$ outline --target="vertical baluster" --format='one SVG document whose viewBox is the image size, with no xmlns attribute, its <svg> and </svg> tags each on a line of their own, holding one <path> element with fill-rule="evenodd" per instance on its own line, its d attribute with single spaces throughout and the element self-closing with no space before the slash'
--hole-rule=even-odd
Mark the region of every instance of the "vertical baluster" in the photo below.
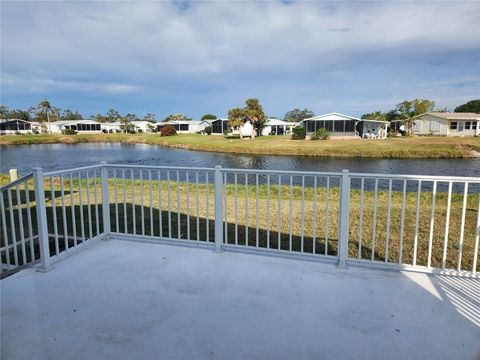
<svg viewBox="0 0 480 360">
<path fill-rule="evenodd" d="M 317 180 L 318 182 L 317 176 L 314 176 L 313 197 L 313 215 L 312 236 L 312 254 L 316 254 L 316 241 L 317 215 Z"/>
<path fill-rule="evenodd" d="M 437 182 L 436 179 L 433 183 L 432 196 L 431 211 L 430 226 L 429 239 L 428 250 L 428 254 L 427 267 L 430 268 L 431 266 L 432 251 L 433 243 L 433 233 L 434 225 L 435 209 L 435 205 L 437 186 Z"/>
<path fill-rule="evenodd" d="M 189 173 L 187 169 L 186 174 L 186 202 L 187 210 L 186 208 L 187 214 L 187 240 L 191 240 L 190 227 L 190 182 Z"/>
<path fill-rule="evenodd" d="M 325 218 L 325 255 L 328 255 L 328 250 L 329 230 L 329 208 L 330 188 L 330 178 L 328 175 L 326 178 L 326 197 Z"/>
<path fill-rule="evenodd" d="M 64 179 L 63 175 L 60 175 L 59 180 L 60 180 L 61 198 L 62 213 L 63 227 L 63 233 L 65 250 L 68 250 L 69 246 L 68 241 L 67 216 L 66 218 L 65 194 L 64 187 Z"/>
<path fill-rule="evenodd" d="M 391 210 L 392 190 L 392 179 L 389 179 L 388 195 L 387 214 L 386 235 L 385 257 L 385 262 L 388 262 L 389 248 L 390 229 L 391 215 Z"/>
<path fill-rule="evenodd" d="M 452 186 L 452 182 L 450 181 L 449 183 L 447 199 L 446 220 L 444 238 L 444 243 L 442 261 L 442 270 L 445 270 L 446 266 L 446 260 L 448 243 L 449 231 L 450 214 L 451 206 Z"/>
<path fill-rule="evenodd" d="M 22 210 L 22 206 L 20 197 L 20 193 L 19 184 L 17 184 L 16 187 L 16 196 L 17 206 L 19 226 L 20 237 L 20 241 L 22 253 L 22 257 L 23 265 L 27 264 L 26 251 L 25 239 L 24 230 L 23 217 Z"/>
<path fill-rule="evenodd" d="M 116 232 L 119 233 L 119 217 L 118 198 L 118 186 L 117 181 L 118 183 L 117 175 L 115 167 L 113 170 L 114 190 L 115 211 L 115 224 Z"/>
<path fill-rule="evenodd" d="M 401 217 L 400 232 L 400 237 L 399 258 L 399 264 L 402 264 L 403 260 L 403 249 L 404 229 L 405 216 L 406 200 L 407 184 L 407 180 L 403 180 L 402 199 Z"/>
<path fill-rule="evenodd" d="M 148 170 L 149 186 L 149 195 L 150 215 L 150 236 L 153 237 L 154 235 L 154 231 L 153 208 L 153 192 L 152 175 L 152 171 L 150 170 Z"/>
<path fill-rule="evenodd" d="M 292 239 L 293 223 L 292 225 L 293 220 L 293 216 L 292 212 L 293 208 L 293 177 L 294 176 L 290 175 L 290 195 L 289 220 L 289 251 L 292 251 Z"/>
<path fill-rule="evenodd" d="M 142 236 L 145 236 L 145 228 L 144 199 L 144 190 L 143 173 L 143 169 L 139 169 L 139 178 L 140 198 L 140 202 L 141 222 L 141 232 Z"/>
<path fill-rule="evenodd" d="M 277 247 L 279 251 L 281 248 L 281 175 L 278 175 L 278 205 L 277 203 L 278 209 L 278 242 Z"/>
<path fill-rule="evenodd" d="M 134 169 L 131 169 L 131 186 L 132 200 L 131 198 L 132 204 L 132 221 L 133 231 L 133 235 L 136 235 L 136 227 L 135 200 L 135 186 Z"/>
<path fill-rule="evenodd" d="M 376 232 L 377 211 L 378 195 L 378 178 L 375 178 L 374 193 L 374 206 L 373 215 L 372 236 L 372 247 L 371 260 L 375 260 L 375 252 Z"/>
<path fill-rule="evenodd" d="M 256 205 L 255 203 L 256 209 L 255 217 L 256 227 L 256 233 L 255 237 L 256 239 L 255 243 L 257 248 L 259 247 L 259 188 L 259 181 L 258 174 L 255 174 L 256 192 Z"/>
<path fill-rule="evenodd" d="M 465 182 L 464 189 L 463 201 L 461 218 L 460 233 L 459 246 L 458 250 L 458 254 L 457 271 L 460 272 L 461 270 L 462 254 L 464 237 L 465 223 L 466 209 L 467 205 L 468 193 L 469 182 Z"/>
<path fill-rule="evenodd" d="M 2 190 L 0 193 L 0 209 L 2 221 L 3 227 L 2 225 L 2 230 L 5 248 L 6 257 L 7 269 L 8 271 L 10 268 L 10 248 L 8 240 L 7 224 L 6 219 L 5 210 L 5 206 L 3 192 Z M 6 190 L 9 191 L 11 190 Z"/>
<path fill-rule="evenodd" d="M 128 225 L 127 206 L 127 199 L 126 180 L 126 176 L 125 169 L 122 169 L 122 182 L 123 202 L 123 207 L 124 233 L 127 234 L 128 232 Z"/>
<path fill-rule="evenodd" d="M 170 239 L 172 238 L 171 219 L 171 189 L 170 176 L 170 172 L 171 171 L 167 170 L 167 199 L 168 219 L 168 238 Z"/>
<path fill-rule="evenodd" d="M 73 177 L 73 173 L 70 173 L 69 177 L 70 185 L 70 192 L 71 210 L 71 214 L 72 228 L 73 234 L 74 246 L 77 246 L 77 234 L 76 225 L 75 206 L 75 202 L 73 186 L 74 186 Z"/>
<path fill-rule="evenodd" d="M 181 210 L 180 205 L 181 207 L 180 200 L 180 185 L 179 172 L 177 169 L 176 175 L 176 179 L 177 185 L 176 183 L 177 201 L 177 238 L 180 239 L 181 239 L 181 217 L 180 212 L 181 214 Z"/>
<path fill-rule="evenodd" d="M 238 175 L 235 171 L 234 176 L 235 196 L 234 208 L 235 214 L 235 245 L 238 245 Z"/>
<path fill-rule="evenodd" d="M 97 237 L 100 233 L 100 228 L 99 215 L 98 204 L 97 185 L 97 173 L 95 169 L 93 171 L 93 179 L 94 191 L 95 211 L 96 231 Z"/>
<path fill-rule="evenodd" d="M 421 192 L 421 188 L 422 180 L 419 180 L 418 183 L 417 194 L 416 215 L 415 224 L 414 239 L 413 260 L 413 266 L 416 266 L 417 253 L 418 243 L 418 239 L 419 233 L 418 235 L 419 226 L 420 210 Z"/>
<path fill-rule="evenodd" d="M 267 217 L 266 221 L 267 221 L 266 227 L 267 233 L 267 249 L 270 249 L 270 176 L 271 175 L 267 174 L 267 211 L 266 215 Z"/>
<path fill-rule="evenodd" d="M 157 173 L 158 181 L 158 197 L 159 203 L 158 207 L 159 215 L 159 235 L 162 239 L 163 235 L 163 225 L 162 206 L 162 192 L 161 173 L 159 169 Z"/>
<path fill-rule="evenodd" d="M 210 227 L 209 220 L 209 176 L 208 172 L 205 172 L 206 182 L 206 241 L 208 242 L 210 241 L 209 230 L 209 225 Z"/>
<path fill-rule="evenodd" d="M 53 217 L 54 237 L 56 255 L 58 255 L 60 251 L 59 250 L 59 241 L 58 237 L 57 218 L 56 207 L 55 203 L 56 201 L 54 185 L 54 180 L 53 176 L 50 177 L 51 191 L 52 211 Z"/>
<path fill-rule="evenodd" d="M 33 231 L 31 215 L 31 207 L 29 189 L 29 185 L 28 180 L 25 180 L 24 185 L 26 199 L 27 219 L 28 231 L 30 250 L 31 261 L 35 261 L 35 254 L 33 236 Z"/>
<path fill-rule="evenodd" d="M 248 173 L 245 173 L 245 240 L 246 244 L 244 245 L 248 246 L 249 245 L 248 238 L 249 223 L 248 218 Z"/>
<path fill-rule="evenodd" d="M 196 240 L 199 241 L 200 241 L 200 228 L 199 223 L 200 225 L 199 216 L 199 175 L 197 170 L 195 174 L 196 186 Z"/>
<path fill-rule="evenodd" d="M 304 204 L 305 198 L 304 192 L 305 194 L 305 178 L 306 177 L 302 176 L 302 180 L 301 199 L 301 252 L 304 252 L 304 233 L 305 213 L 305 208 Z"/>
<path fill-rule="evenodd" d="M 19 266 L 18 254 L 17 249 L 17 245 L 16 234 L 14 218 L 14 213 L 12 201 L 12 193 L 11 195 L 12 189 L 11 188 L 7 189 L 9 211 L 10 219 L 12 242 L 14 257 L 14 265 Z"/>
<path fill-rule="evenodd" d="M 363 222 L 364 194 L 364 186 L 365 178 L 361 178 L 360 199 L 359 220 L 359 233 L 358 254 L 358 259 L 362 258 L 361 252 L 362 253 L 363 230 Z"/>
<path fill-rule="evenodd" d="M 474 246 L 474 252 L 473 256 L 472 273 L 476 275 L 478 252 L 479 248 L 480 232 L 480 193 L 477 194 L 478 200 L 477 213 L 477 217 L 476 228 Z"/>
<path fill-rule="evenodd" d="M 224 238 L 224 243 L 228 245 L 228 209 L 227 204 L 228 206 L 227 197 L 227 174 L 228 173 L 224 172 L 223 178 L 223 182 L 224 202 L 223 208 L 224 216 L 224 233 L 225 231 Z"/>
<path fill-rule="evenodd" d="M 82 243 L 85 241 L 85 230 L 83 206 L 83 192 L 82 187 L 83 189 L 82 181 L 81 172 L 78 172 L 78 182 L 79 202 L 80 222 L 81 230 L 80 228 Z"/>
</svg>

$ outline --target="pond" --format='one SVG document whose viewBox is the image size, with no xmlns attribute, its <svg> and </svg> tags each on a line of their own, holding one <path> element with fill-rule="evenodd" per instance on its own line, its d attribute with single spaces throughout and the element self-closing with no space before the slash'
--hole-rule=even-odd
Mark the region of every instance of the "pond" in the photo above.
<svg viewBox="0 0 480 360">
<path fill-rule="evenodd" d="M 90 165 L 103 161 L 110 163 L 167 166 L 213 167 L 218 164 L 223 167 L 280 170 L 309 171 L 340 171 L 347 168 L 352 172 L 359 172 L 401 174 L 466 176 L 480 176 L 480 159 L 371 159 L 349 158 L 326 158 L 312 157 L 229 154 L 182 150 L 143 144 L 97 143 L 86 143 L 82 144 L 50 144 L 7 146 L 0 146 L 0 172 L 5 173 L 12 168 L 18 169 L 21 174 L 29 173 L 33 168 L 38 166 L 47 171 Z"/>
</svg>

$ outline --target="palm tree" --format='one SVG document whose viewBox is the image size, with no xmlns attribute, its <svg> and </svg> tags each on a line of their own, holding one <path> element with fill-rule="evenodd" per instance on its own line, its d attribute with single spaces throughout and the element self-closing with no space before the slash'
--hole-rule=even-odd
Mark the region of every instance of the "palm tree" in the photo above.
<svg viewBox="0 0 480 360">
<path fill-rule="evenodd" d="M 36 112 L 40 119 L 46 119 L 48 124 L 47 131 L 49 134 L 50 132 L 50 115 L 55 115 L 55 109 L 50 105 L 49 101 L 45 99 L 45 100 L 41 101 L 37 107 Z"/>
<path fill-rule="evenodd" d="M 238 131 L 243 124 L 244 124 L 245 114 L 243 109 L 241 108 L 233 108 L 228 111 L 228 123 L 231 128 L 237 130 L 238 128 Z M 242 140 L 243 138 L 241 131 L 239 131 L 240 137 Z"/>
<path fill-rule="evenodd" d="M 258 99 L 251 98 L 246 100 L 246 106 L 244 110 L 244 113 L 247 119 L 253 124 L 254 130 L 252 133 L 252 140 L 255 136 L 255 130 L 260 134 L 262 129 L 264 126 L 266 119 L 263 109 L 258 100 Z"/>
<path fill-rule="evenodd" d="M 125 133 L 127 133 L 128 132 L 131 125 L 130 123 L 130 119 L 127 117 L 123 117 L 121 118 L 120 119 L 120 125 L 124 132 Z"/>
</svg>

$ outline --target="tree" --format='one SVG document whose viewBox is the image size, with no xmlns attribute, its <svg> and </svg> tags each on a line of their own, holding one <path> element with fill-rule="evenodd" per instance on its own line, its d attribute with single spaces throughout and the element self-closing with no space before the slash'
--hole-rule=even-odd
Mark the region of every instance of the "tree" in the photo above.
<svg viewBox="0 0 480 360">
<path fill-rule="evenodd" d="M 123 117 L 119 119 L 120 123 L 120 128 L 124 131 L 122 132 L 127 133 L 134 127 L 130 122 L 129 118 L 127 117 Z"/>
<path fill-rule="evenodd" d="M 0 119 L 7 119 L 9 116 L 9 112 L 10 114 L 9 108 L 5 105 L 0 105 Z"/>
<path fill-rule="evenodd" d="M 244 109 L 240 108 L 236 107 L 238 108 L 233 108 L 228 111 L 228 123 L 231 128 L 235 130 L 239 130 L 241 126 L 245 123 L 245 114 Z M 240 130 L 240 138 L 243 139 L 243 136 Z"/>
<path fill-rule="evenodd" d="M 140 120 L 139 119 L 135 114 L 127 113 L 129 114 L 125 115 L 125 118 L 129 118 L 127 119 L 131 122 Z"/>
<path fill-rule="evenodd" d="M 386 113 L 384 113 L 380 111 L 375 111 L 375 112 L 364 114 L 361 117 L 361 119 L 378 120 L 382 121 L 386 121 Z"/>
<path fill-rule="evenodd" d="M 212 114 L 206 114 L 202 116 L 201 120 L 213 120 L 217 119 L 217 116 Z"/>
<path fill-rule="evenodd" d="M 61 120 L 82 120 L 83 118 L 83 116 L 77 111 L 74 112 L 70 110 L 66 109 L 67 110 L 63 110 L 63 113 L 60 117 Z"/>
<path fill-rule="evenodd" d="M 47 128 L 47 132 L 50 133 L 50 121 L 53 120 L 53 121 L 59 118 L 59 114 L 60 110 L 59 108 L 53 108 L 49 102 L 49 101 L 45 99 L 38 104 L 36 108 L 34 108 L 35 114 L 35 119 L 43 124 L 46 120 L 48 125 Z M 52 116 L 54 119 L 51 119 Z"/>
<path fill-rule="evenodd" d="M 168 116 L 163 120 L 163 122 L 176 121 L 191 121 L 192 119 L 182 114 L 172 114 Z"/>
<path fill-rule="evenodd" d="M 297 108 L 287 112 L 284 117 L 284 121 L 291 122 L 299 122 L 307 118 L 309 118 L 315 116 L 315 114 L 310 110 L 306 108 L 302 110 Z"/>
<path fill-rule="evenodd" d="M 455 112 L 465 112 L 480 113 L 480 99 L 476 100 L 472 100 L 455 108 L 454 111 Z"/>
<path fill-rule="evenodd" d="M 98 122 L 103 123 L 107 122 L 108 121 L 107 117 L 104 116 L 100 114 L 96 114 L 98 115 L 94 115 L 90 116 L 90 119 L 92 119 Z"/>
<path fill-rule="evenodd" d="M 120 120 L 121 116 L 118 111 L 114 109 L 109 109 L 111 110 L 108 110 L 106 118 L 108 122 L 114 122 Z"/>
<path fill-rule="evenodd" d="M 144 121 L 148 121 L 154 123 L 156 122 L 155 115 L 156 114 L 151 113 L 147 113 L 143 118 Z"/>
<path fill-rule="evenodd" d="M 433 110 L 435 106 L 435 102 L 427 99 L 414 99 L 412 102 L 413 112 L 413 116 L 421 115 L 422 114 L 433 111 Z"/>
<path fill-rule="evenodd" d="M 252 140 L 255 136 L 255 131 L 260 134 L 262 130 L 265 125 L 266 119 L 263 109 L 259 102 L 259 100 L 254 98 L 246 99 L 246 105 L 244 109 L 244 113 L 246 118 L 253 124 L 254 130 L 252 133 Z"/>
<path fill-rule="evenodd" d="M 14 110 L 11 110 L 8 115 L 9 118 L 12 119 L 19 119 L 27 121 L 32 121 L 32 118 L 29 112 L 24 110 L 18 109 Z"/>
</svg>

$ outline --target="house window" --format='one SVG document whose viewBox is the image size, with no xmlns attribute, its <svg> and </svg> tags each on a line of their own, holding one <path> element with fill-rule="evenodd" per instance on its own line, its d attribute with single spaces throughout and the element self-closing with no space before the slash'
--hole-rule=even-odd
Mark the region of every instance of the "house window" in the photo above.
<svg viewBox="0 0 480 360">
<path fill-rule="evenodd" d="M 415 132 L 419 132 L 420 130 L 420 121 L 416 121 L 414 122 L 413 131 Z"/>
<path fill-rule="evenodd" d="M 458 123 L 456 122 L 451 122 L 450 125 L 450 129 L 453 130 L 457 130 Z"/>
<path fill-rule="evenodd" d="M 470 122 L 465 122 L 465 130 L 468 130 L 473 129 L 472 123 Z"/>
</svg>

